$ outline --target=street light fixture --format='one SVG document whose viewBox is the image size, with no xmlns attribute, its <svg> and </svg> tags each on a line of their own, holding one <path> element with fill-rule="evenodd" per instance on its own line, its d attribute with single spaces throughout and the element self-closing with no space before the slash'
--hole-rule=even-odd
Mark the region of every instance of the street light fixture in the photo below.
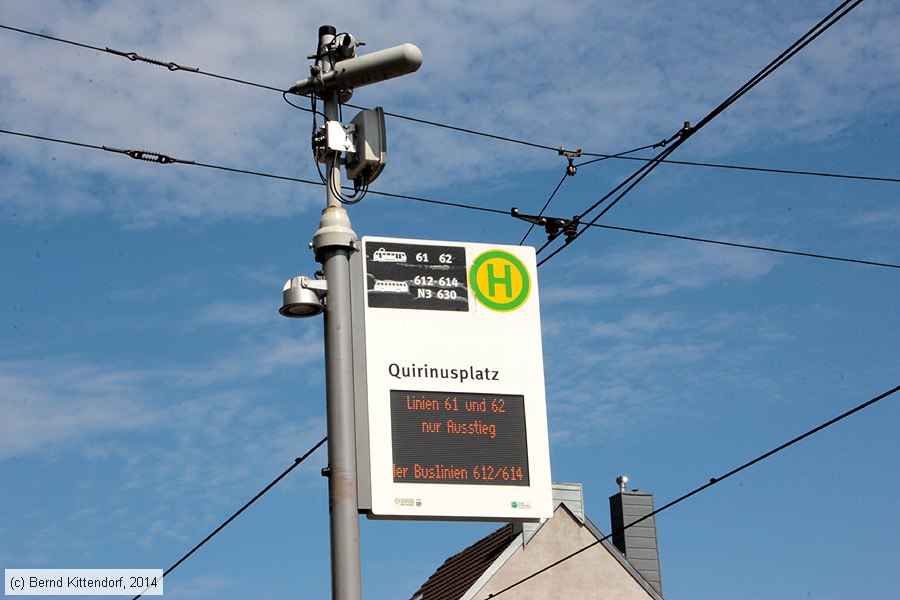
<svg viewBox="0 0 900 600">
<path fill-rule="evenodd" d="M 278 310 L 281 315 L 292 318 L 303 318 L 315 316 L 321 314 L 325 308 L 322 302 L 327 285 L 325 281 L 314 280 L 304 276 L 290 278 L 283 287 L 283 306 Z"/>
</svg>

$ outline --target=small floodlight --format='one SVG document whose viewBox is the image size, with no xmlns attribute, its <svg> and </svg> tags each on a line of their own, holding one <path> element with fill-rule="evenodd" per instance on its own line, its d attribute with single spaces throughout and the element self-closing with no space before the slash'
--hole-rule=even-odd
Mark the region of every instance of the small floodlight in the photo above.
<svg viewBox="0 0 900 600">
<path fill-rule="evenodd" d="M 306 277 L 293 277 L 286 282 L 283 289 L 283 306 L 278 310 L 281 315 L 292 318 L 302 318 L 314 316 L 323 313 L 325 308 L 321 302 L 321 295 L 324 295 L 325 281 L 310 280 Z"/>
</svg>

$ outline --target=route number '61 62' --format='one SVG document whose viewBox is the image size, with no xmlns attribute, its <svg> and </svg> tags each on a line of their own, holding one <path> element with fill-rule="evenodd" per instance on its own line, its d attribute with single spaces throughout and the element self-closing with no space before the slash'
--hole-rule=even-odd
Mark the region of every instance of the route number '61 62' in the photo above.
<svg viewBox="0 0 900 600">
<path fill-rule="evenodd" d="M 447 253 L 441 253 L 438 258 L 438 262 L 441 264 L 453 264 L 453 258 L 451 254 Z M 429 263 L 429 256 L 427 252 L 420 252 L 415 255 L 416 261 L 420 263 Z"/>
</svg>

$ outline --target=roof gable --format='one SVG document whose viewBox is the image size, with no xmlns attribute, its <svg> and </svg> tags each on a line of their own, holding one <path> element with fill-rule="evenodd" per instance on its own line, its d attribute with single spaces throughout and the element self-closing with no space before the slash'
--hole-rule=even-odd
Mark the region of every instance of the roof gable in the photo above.
<svg viewBox="0 0 900 600">
<path fill-rule="evenodd" d="M 413 596 L 411 600 L 459 600 L 493 563 L 514 538 L 513 526 L 509 524 L 495 531 L 458 553 L 448 558 L 428 579 Z"/>
<path fill-rule="evenodd" d="M 645 594 L 638 593 L 639 597 L 657 600 L 663 599 L 647 581 L 584 514 L 580 484 L 554 484 L 555 509 L 552 519 L 540 524 L 508 524 L 493 532 L 446 560 L 415 593 L 411 600 L 457 600 L 483 597 L 483 589 L 490 584 L 510 564 L 519 561 L 515 558 L 552 521 L 556 522 L 550 529 L 559 531 L 559 519 L 571 523 L 565 527 L 567 543 L 574 544 L 568 553 L 595 542 L 604 548 L 618 566 L 607 572 L 620 574 L 625 577 L 624 583 L 633 579 L 626 587 L 637 585 Z M 554 546 L 559 547 L 559 533 L 548 533 Z M 529 574 L 554 561 L 548 559 L 540 561 Z M 589 552 L 603 551 L 596 547 Z"/>
</svg>

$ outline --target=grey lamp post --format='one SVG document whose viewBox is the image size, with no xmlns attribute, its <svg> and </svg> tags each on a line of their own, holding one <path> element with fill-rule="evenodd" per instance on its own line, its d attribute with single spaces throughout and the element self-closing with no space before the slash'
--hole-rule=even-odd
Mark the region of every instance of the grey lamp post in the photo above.
<svg viewBox="0 0 900 600">
<path fill-rule="evenodd" d="M 319 158 L 326 164 L 326 205 L 312 243 L 316 258 L 323 266 L 324 282 L 296 276 L 286 283 L 283 291 L 284 301 L 280 314 L 290 317 L 314 316 L 324 310 L 318 298 L 325 297 L 325 358 L 328 448 L 328 467 L 330 520 L 332 596 L 334 600 L 361 600 L 361 572 L 354 412 L 349 259 L 356 248 L 357 236 L 351 227 L 349 217 L 341 202 L 341 150 L 327 138 Z M 348 34 L 339 35 L 333 26 L 322 26 L 319 30 L 318 48 L 310 77 L 299 81 L 288 91 L 302 95 L 315 95 L 323 100 L 327 134 L 340 128 L 329 128 L 328 123 L 339 123 L 339 102 L 348 100 L 354 88 L 413 72 L 421 65 L 422 55 L 418 48 L 409 43 L 356 58 L 357 40 Z"/>
</svg>

